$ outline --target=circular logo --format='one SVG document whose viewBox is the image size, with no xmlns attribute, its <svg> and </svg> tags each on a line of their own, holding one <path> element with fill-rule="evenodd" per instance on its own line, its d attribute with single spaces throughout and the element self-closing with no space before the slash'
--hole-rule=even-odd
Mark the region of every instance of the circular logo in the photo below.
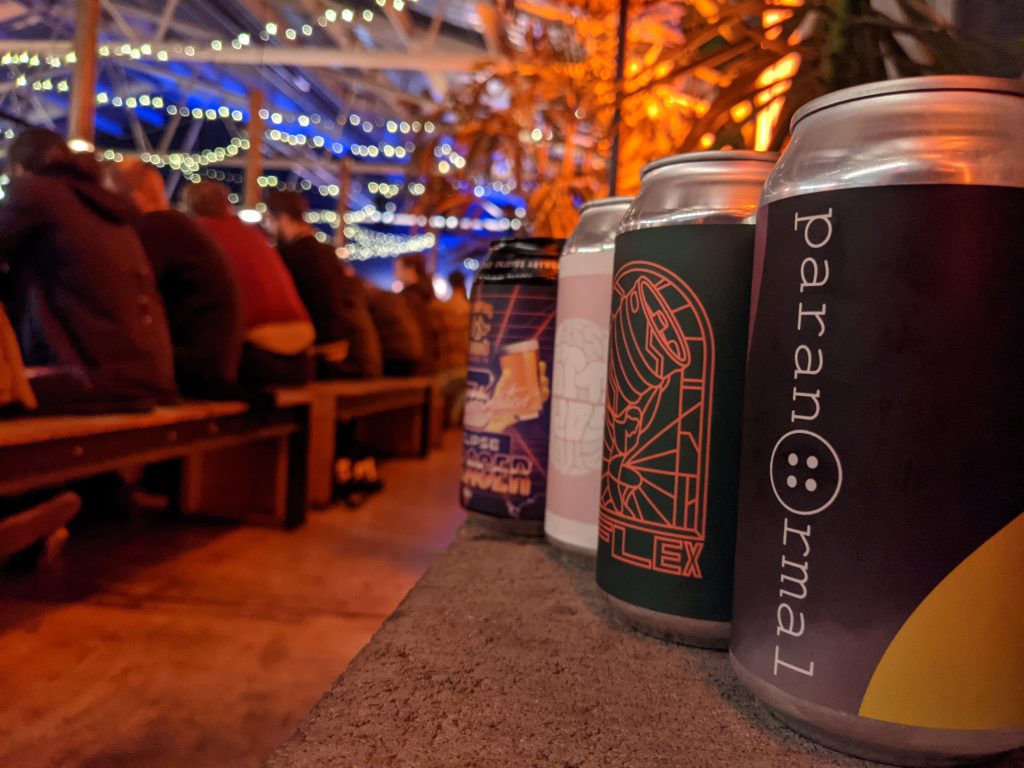
<svg viewBox="0 0 1024 768">
<path fill-rule="evenodd" d="M 842 482 L 842 467 L 837 453 L 829 442 L 816 433 L 805 430 L 793 430 L 782 436 L 777 442 L 773 450 L 770 463 L 770 475 L 773 492 L 780 504 L 789 511 L 799 515 L 814 515 L 829 507 L 838 496 Z"/>
</svg>

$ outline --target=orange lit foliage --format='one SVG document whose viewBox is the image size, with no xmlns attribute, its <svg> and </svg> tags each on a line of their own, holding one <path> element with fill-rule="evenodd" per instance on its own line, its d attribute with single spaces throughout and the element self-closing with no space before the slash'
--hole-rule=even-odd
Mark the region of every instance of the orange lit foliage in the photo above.
<svg viewBox="0 0 1024 768">
<path fill-rule="evenodd" d="M 921 0 L 892 0 L 898 12 L 892 18 L 874 9 L 869 0 L 691 0 L 680 2 L 631 0 L 626 62 L 622 91 L 618 194 L 633 194 L 639 186 L 639 170 L 648 162 L 672 153 L 713 148 L 779 149 L 786 139 L 789 120 L 796 108 L 824 92 L 860 82 L 932 72 L 971 70 L 956 52 L 954 32 Z M 433 149 L 441 139 L 430 139 L 417 154 L 420 174 L 428 186 L 420 210 L 461 216 L 481 205 L 471 192 L 477 183 L 512 182 L 526 200 L 533 234 L 566 237 L 576 223 L 579 202 L 608 194 L 608 168 L 614 127 L 618 0 L 519 0 L 505 19 L 514 49 L 505 60 L 481 70 L 465 87 L 454 89 L 436 121 L 445 125 L 466 165 L 440 175 Z"/>
</svg>

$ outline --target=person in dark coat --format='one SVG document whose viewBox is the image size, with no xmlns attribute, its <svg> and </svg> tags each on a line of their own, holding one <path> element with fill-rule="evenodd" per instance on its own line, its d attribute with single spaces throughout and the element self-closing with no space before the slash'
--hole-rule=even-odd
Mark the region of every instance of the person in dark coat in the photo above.
<svg viewBox="0 0 1024 768">
<path fill-rule="evenodd" d="M 215 240 L 185 214 L 171 209 L 160 173 L 154 167 L 133 159 L 124 161 L 109 171 L 108 182 L 113 189 L 132 200 L 139 212 L 134 224 L 154 270 L 167 313 L 174 352 L 176 378 L 180 391 L 187 397 L 201 399 L 232 399 L 240 396 L 237 381 L 244 339 L 239 290 L 232 265 Z"/>
<path fill-rule="evenodd" d="M 435 294 L 430 276 L 427 272 L 424 258 L 416 253 L 397 257 L 394 276 L 404 285 L 401 294 L 406 301 L 419 327 L 423 339 L 424 353 L 418 372 L 421 375 L 429 375 L 437 372 L 440 361 L 444 321 L 441 308 Z"/>
<path fill-rule="evenodd" d="M 98 166 L 91 157 L 75 157 L 58 134 L 42 129 L 28 129 L 12 142 L 8 154 L 12 182 L 0 215 L 0 294 L 6 295 L 27 366 L 55 367 L 66 375 L 52 379 L 60 385 L 47 387 L 45 377 L 32 381 L 43 408 L 68 411 L 145 410 L 156 404 L 176 402 L 172 347 L 165 313 L 152 269 L 131 222 L 131 205 L 99 185 Z"/>
<path fill-rule="evenodd" d="M 370 314 L 365 286 L 358 277 L 346 274 L 333 248 L 316 240 L 313 227 L 304 219 L 309 205 L 304 195 L 297 192 L 275 191 L 268 197 L 266 223 L 270 234 L 276 237 L 278 249 L 310 314 L 316 333 L 319 378 L 352 377 L 379 377 L 383 372 L 381 342 Z"/>
<path fill-rule="evenodd" d="M 368 300 L 370 312 L 381 343 L 384 375 L 391 377 L 410 377 L 416 375 L 422 366 L 424 347 L 422 335 L 416 319 L 413 315 L 405 298 L 399 294 L 379 289 L 371 286 L 368 290 Z"/>
</svg>

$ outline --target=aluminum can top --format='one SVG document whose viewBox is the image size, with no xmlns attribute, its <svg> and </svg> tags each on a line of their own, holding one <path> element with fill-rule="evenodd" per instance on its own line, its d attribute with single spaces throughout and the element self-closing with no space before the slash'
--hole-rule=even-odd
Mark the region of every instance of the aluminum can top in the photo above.
<svg viewBox="0 0 1024 768">
<path fill-rule="evenodd" d="M 762 187 L 777 158 L 775 153 L 744 151 L 710 151 L 671 156 L 646 165 L 641 174 L 641 189 L 620 225 L 619 233 L 640 229 L 678 224 L 753 223 Z"/>
<path fill-rule="evenodd" d="M 806 104 L 794 114 L 792 139 L 766 183 L 760 204 L 808 193 L 848 188 L 916 184 L 960 184 L 1024 187 L 1024 81 L 972 76 L 930 76 L 869 83 L 828 94 Z"/>
<path fill-rule="evenodd" d="M 580 210 L 581 218 L 567 242 L 563 251 L 563 259 L 567 257 L 583 256 L 593 253 L 605 252 L 614 247 L 614 240 L 618 225 L 633 199 L 619 196 L 594 200 L 583 205 Z"/>
</svg>

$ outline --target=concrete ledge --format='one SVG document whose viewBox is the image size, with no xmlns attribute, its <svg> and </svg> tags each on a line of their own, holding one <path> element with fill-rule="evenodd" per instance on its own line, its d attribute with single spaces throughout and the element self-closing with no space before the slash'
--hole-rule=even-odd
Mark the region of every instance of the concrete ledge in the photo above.
<svg viewBox="0 0 1024 768">
<path fill-rule="evenodd" d="M 501 540 L 467 523 L 448 552 L 440 558 L 269 763 L 269 768 L 360 768 L 450 766 L 577 768 L 634 766 L 715 767 L 777 766 L 781 768 L 862 767 L 878 765 L 840 754 L 800 738 L 772 718 L 734 679 L 725 653 L 684 648 L 659 641 L 629 629 L 610 614 L 588 571 L 563 561 L 551 548 L 536 540 Z M 990 764 L 1001 768 L 1024 767 L 1024 753 L 1016 753 Z"/>
</svg>

